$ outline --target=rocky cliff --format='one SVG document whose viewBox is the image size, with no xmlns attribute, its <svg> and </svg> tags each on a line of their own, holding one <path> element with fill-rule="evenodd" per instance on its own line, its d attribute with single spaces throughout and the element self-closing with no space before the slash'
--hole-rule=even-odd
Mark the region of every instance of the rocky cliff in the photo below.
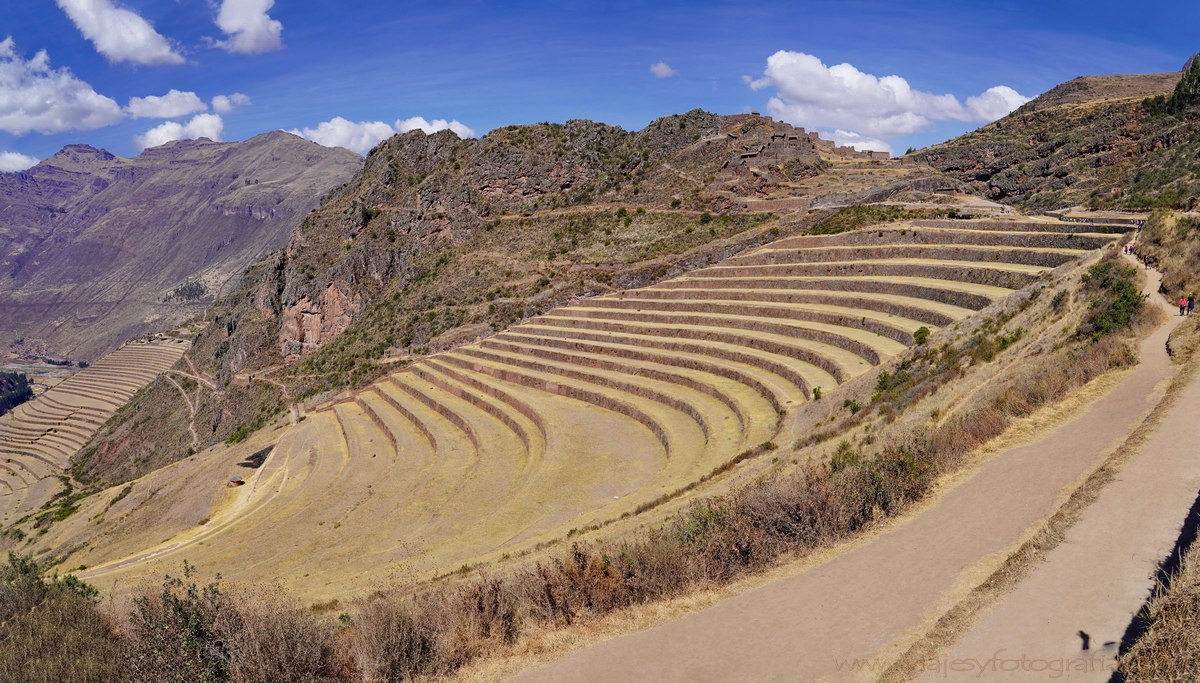
<svg viewBox="0 0 1200 683">
<path fill-rule="evenodd" d="M 1200 107 L 1196 103 L 1167 107 L 1165 103 L 1190 101 L 1175 91 L 1188 84 L 1179 73 L 1089 77 L 1075 79 L 1053 89 L 996 122 L 945 143 L 916 152 L 912 157 L 971 184 L 979 194 L 1032 211 L 1084 204 L 1096 208 L 1194 208 L 1200 189 L 1198 154 L 1200 150 Z"/>
<path fill-rule="evenodd" d="M 265 253 L 285 244 L 292 230 L 328 190 L 346 182 L 361 166 L 361 158 L 347 150 L 325 148 L 283 132 L 271 132 L 243 142 L 180 141 L 147 150 L 130 160 L 84 145 L 71 145 L 25 172 L 0 174 L 0 342 L 17 337 L 42 340 L 54 354 L 90 360 L 140 333 L 175 325 L 228 292 L 245 268 Z"/>
</svg>

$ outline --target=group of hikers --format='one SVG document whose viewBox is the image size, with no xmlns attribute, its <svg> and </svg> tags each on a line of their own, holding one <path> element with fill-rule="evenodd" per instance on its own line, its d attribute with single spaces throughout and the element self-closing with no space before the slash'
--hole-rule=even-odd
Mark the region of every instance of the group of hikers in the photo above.
<svg viewBox="0 0 1200 683">
<path fill-rule="evenodd" d="M 1125 254 L 1136 257 L 1139 262 L 1143 264 L 1145 269 L 1150 269 L 1157 264 L 1157 258 L 1148 254 L 1138 255 L 1136 248 L 1133 244 L 1127 244 L 1122 248 Z"/>
<path fill-rule="evenodd" d="M 1148 270 L 1156 265 L 1157 261 L 1155 257 L 1148 255 L 1138 255 L 1136 248 L 1133 244 L 1125 244 L 1122 251 L 1127 255 L 1134 256 Z M 1181 295 L 1177 302 L 1180 316 L 1190 316 L 1194 312 L 1195 304 L 1195 294 L 1190 294 L 1185 297 Z"/>
</svg>

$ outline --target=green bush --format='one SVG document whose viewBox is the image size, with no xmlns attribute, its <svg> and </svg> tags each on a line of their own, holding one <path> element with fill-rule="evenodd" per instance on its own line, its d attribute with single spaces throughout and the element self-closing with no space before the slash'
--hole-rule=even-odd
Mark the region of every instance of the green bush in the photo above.
<svg viewBox="0 0 1200 683">
<path fill-rule="evenodd" d="M 1085 292 L 1088 297 L 1090 312 L 1078 330 L 1078 334 L 1095 340 L 1128 327 L 1144 303 L 1146 296 L 1141 293 L 1136 283 L 1138 273 L 1135 268 L 1121 264 L 1113 256 L 1094 265 L 1082 277 Z"/>
<path fill-rule="evenodd" d="M 228 679 L 230 658 L 227 646 L 218 635 L 218 624 L 232 609 L 216 583 L 200 588 L 193 580 L 194 569 L 185 563 L 183 577 L 165 577 L 161 592 L 154 596 L 143 596 L 136 599 L 131 617 L 131 636 L 129 646 L 129 666 L 134 681 L 173 683 L 216 683 Z"/>
<path fill-rule="evenodd" d="M 925 326 L 920 326 L 913 334 L 914 343 L 917 345 L 922 345 L 926 343 L 931 333 L 930 329 Z"/>
</svg>

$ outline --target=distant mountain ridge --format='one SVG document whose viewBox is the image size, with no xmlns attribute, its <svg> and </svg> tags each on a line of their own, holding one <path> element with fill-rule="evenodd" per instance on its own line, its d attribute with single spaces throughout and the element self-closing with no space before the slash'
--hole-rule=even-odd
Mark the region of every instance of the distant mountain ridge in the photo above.
<svg viewBox="0 0 1200 683">
<path fill-rule="evenodd" d="M 141 333 L 173 325 L 202 310 L 263 253 L 280 246 L 325 192 L 346 182 L 362 167 L 361 157 L 344 149 L 324 147 L 278 130 L 242 142 L 176 141 L 125 159 L 87 145 L 73 144 L 24 172 L 0 174 L 0 342 L 22 337 L 42 340 L 53 353 L 90 359 Z"/>
</svg>

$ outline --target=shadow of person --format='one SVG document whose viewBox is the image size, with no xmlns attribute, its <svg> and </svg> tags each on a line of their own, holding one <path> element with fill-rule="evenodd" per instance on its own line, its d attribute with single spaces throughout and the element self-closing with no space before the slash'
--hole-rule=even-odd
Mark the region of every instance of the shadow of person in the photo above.
<svg viewBox="0 0 1200 683">
<path fill-rule="evenodd" d="M 1082 644 L 1082 650 L 1087 652 L 1090 648 L 1090 644 L 1091 636 L 1087 632 L 1080 630 L 1077 635 L 1081 638 Z"/>
</svg>

